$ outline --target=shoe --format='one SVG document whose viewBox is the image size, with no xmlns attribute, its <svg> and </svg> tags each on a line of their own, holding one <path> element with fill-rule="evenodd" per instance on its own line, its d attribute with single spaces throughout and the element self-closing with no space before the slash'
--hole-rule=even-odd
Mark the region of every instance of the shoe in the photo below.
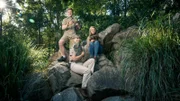
<svg viewBox="0 0 180 101">
<path fill-rule="evenodd" d="M 66 57 L 61 56 L 59 59 L 56 60 L 59 62 L 61 62 L 66 60 Z"/>
<path fill-rule="evenodd" d="M 98 62 L 98 56 L 95 56 L 94 58 L 96 65 Z"/>
</svg>

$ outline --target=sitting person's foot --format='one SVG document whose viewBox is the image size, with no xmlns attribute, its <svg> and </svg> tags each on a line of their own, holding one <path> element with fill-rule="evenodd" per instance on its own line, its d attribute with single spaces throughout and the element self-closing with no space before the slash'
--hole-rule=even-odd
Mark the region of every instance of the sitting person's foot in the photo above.
<svg viewBox="0 0 180 101">
<path fill-rule="evenodd" d="M 59 59 L 56 60 L 59 62 L 61 62 L 66 60 L 66 57 L 61 56 Z"/>
<path fill-rule="evenodd" d="M 98 63 L 98 56 L 94 56 L 95 62 Z"/>
</svg>

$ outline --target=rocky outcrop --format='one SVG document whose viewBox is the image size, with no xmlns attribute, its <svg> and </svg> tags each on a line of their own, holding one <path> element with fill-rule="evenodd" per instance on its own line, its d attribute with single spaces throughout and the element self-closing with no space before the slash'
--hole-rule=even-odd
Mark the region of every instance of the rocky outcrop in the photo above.
<svg viewBox="0 0 180 101">
<path fill-rule="evenodd" d="M 127 54 L 122 54 L 126 49 L 122 48 L 124 40 L 132 40 L 139 36 L 138 27 L 132 26 L 122 31 L 120 24 L 116 23 L 106 28 L 104 31 L 99 33 L 101 43 L 103 44 L 104 51 L 106 55 L 102 55 L 98 58 L 96 62 L 95 71 L 92 75 L 88 82 L 87 87 L 87 91 L 89 98 L 93 101 L 136 101 L 135 97 L 133 96 L 135 88 L 134 85 L 135 79 L 137 78 L 135 73 L 139 72 L 136 70 L 133 71 L 129 68 L 122 69 L 121 66 L 122 61 L 125 61 L 124 58 L 129 56 L 128 52 L 124 52 Z M 82 75 L 77 74 L 71 71 L 67 62 L 62 62 L 60 63 L 55 60 L 61 55 L 57 52 L 50 58 L 51 62 L 45 73 L 34 73 L 26 76 L 24 89 L 22 91 L 22 96 L 23 100 L 34 101 L 47 101 L 51 99 L 51 101 L 86 101 L 82 95 L 77 89 L 81 87 Z M 180 14 L 178 13 L 173 17 L 172 21 L 178 25 L 173 26 L 173 28 L 177 34 L 180 32 L 179 26 L 179 22 Z M 107 54 L 111 58 L 111 62 L 106 56 Z M 128 67 L 128 63 L 127 66 Z"/>
<path fill-rule="evenodd" d="M 50 59 L 51 63 L 48 67 L 45 73 L 41 74 L 42 73 L 37 73 L 36 75 L 32 76 L 28 76 L 28 78 L 26 78 L 27 82 L 25 82 L 25 85 L 23 91 L 23 100 L 35 101 L 43 101 L 48 100 L 57 101 L 84 101 L 82 94 L 77 91 L 77 87 L 81 87 L 82 77 L 82 75 L 77 74 L 71 71 L 67 62 L 58 62 L 56 61 L 59 56 L 60 56 L 57 51 Z M 116 59 L 114 60 L 116 64 L 116 65 L 111 61 L 103 54 L 98 58 L 96 62 L 95 71 L 92 75 L 92 76 L 88 82 L 87 92 L 91 100 L 95 101 L 99 101 L 112 96 L 127 96 L 131 94 L 132 90 L 133 84 L 129 84 L 128 78 L 124 77 L 123 78 L 120 69 L 119 71 L 118 63 L 120 63 L 120 56 L 117 52 L 112 59 Z M 99 33 L 99 35 L 103 44 L 104 49 L 106 54 L 108 54 L 113 51 L 117 51 L 119 47 L 121 44 L 121 40 L 124 39 L 128 38 L 132 38 L 138 34 L 137 31 L 137 27 L 133 26 L 129 28 L 126 30 L 120 31 L 120 25 L 116 23 L 107 28 L 103 31 Z M 113 99 L 120 99 L 118 98 L 110 98 L 105 100 L 110 101 Z"/>
</svg>

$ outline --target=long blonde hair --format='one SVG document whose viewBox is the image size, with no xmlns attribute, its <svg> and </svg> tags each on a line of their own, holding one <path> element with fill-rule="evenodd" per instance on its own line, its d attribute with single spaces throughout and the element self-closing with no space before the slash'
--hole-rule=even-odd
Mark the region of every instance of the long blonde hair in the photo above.
<svg viewBox="0 0 180 101">
<path fill-rule="evenodd" d="M 96 28 L 94 26 L 90 26 L 89 31 L 89 37 L 92 33 L 91 32 L 91 30 L 93 27 L 96 31 L 94 34 L 97 34 L 97 32 Z"/>
<path fill-rule="evenodd" d="M 91 34 L 91 30 L 93 27 L 96 31 L 94 34 L 94 35 L 97 34 L 97 31 L 95 27 L 94 26 L 90 26 L 89 31 L 89 36 L 87 38 L 87 47 L 89 47 L 90 40 Z"/>
</svg>

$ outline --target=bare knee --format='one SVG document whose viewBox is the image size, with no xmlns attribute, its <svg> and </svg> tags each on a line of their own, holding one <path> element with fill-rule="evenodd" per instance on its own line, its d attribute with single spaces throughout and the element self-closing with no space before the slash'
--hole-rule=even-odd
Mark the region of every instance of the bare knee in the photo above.
<svg viewBox="0 0 180 101">
<path fill-rule="evenodd" d="M 59 46 L 63 46 L 64 44 L 64 40 L 59 40 Z"/>
</svg>

